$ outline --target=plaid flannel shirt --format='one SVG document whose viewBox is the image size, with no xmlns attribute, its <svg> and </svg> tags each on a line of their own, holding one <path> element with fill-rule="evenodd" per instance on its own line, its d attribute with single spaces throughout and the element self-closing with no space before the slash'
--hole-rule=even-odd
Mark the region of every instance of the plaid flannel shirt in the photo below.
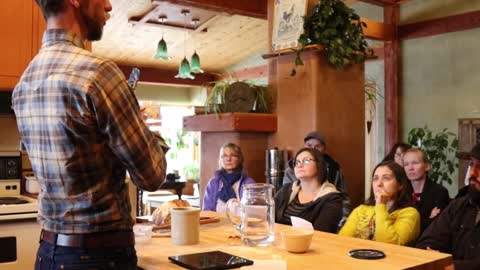
<svg viewBox="0 0 480 270">
<path fill-rule="evenodd" d="M 157 189 L 164 180 L 166 167 L 165 153 L 168 149 L 162 138 L 149 131 L 141 116 L 138 103 L 124 76 L 115 63 L 98 57 L 83 49 L 83 41 L 76 35 L 60 29 L 50 29 L 45 32 L 41 50 L 29 65 L 13 92 L 13 105 L 22 141 L 28 153 L 35 175 L 39 181 L 41 189 L 39 196 L 39 214 L 38 219 L 43 229 L 59 233 L 86 233 L 116 230 L 131 230 L 133 223 L 127 185 L 125 181 L 126 169 L 135 184 L 142 189 L 152 191 Z"/>
</svg>

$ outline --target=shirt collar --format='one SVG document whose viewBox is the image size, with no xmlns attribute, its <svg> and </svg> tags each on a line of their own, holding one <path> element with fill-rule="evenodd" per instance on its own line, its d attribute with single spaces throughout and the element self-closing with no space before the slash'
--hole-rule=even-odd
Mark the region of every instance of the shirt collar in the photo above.
<svg viewBox="0 0 480 270">
<path fill-rule="evenodd" d="M 51 45 L 54 43 L 64 41 L 69 42 L 78 47 L 84 49 L 84 40 L 79 36 L 72 32 L 69 32 L 63 29 L 47 29 L 44 34 L 42 42 L 43 45 Z"/>
</svg>

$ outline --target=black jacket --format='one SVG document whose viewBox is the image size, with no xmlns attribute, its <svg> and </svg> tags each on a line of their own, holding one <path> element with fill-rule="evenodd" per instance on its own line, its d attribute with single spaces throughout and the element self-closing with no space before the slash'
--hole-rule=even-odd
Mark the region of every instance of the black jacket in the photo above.
<svg viewBox="0 0 480 270">
<path fill-rule="evenodd" d="M 427 179 L 424 185 L 423 190 L 421 194 L 419 203 L 415 207 L 420 214 L 421 218 L 421 234 L 428 227 L 433 220 L 429 217 L 433 208 L 437 207 L 443 210 L 448 204 L 450 200 L 448 191 L 445 187 L 432 181 Z"/>
<path fill-rule="evenodd" d="M 480 223 L 475 224 L 475 220 L 477 213 L 477 208 L 470 200 L 468 196 L 464 196 L 451 202 L 445 210 L 441 212 L 439 216 L 431 224 L 425 231 L 417 242 L 416 246 L 420 248 L 430 248 L 439 251 L 452 254 L 456 270 L 467 270 L 480 269 Z"/>
<path fill-rule="evenodd" d="M 336 192 L 332 192 L 316 199 L 313 204 L 302 213 L 299 217 L 309 221 L 313 224 L 314 229 L 316 230 L 334 233 L 337 231 L 338 224 L 342 217 L 342 202 L 343 198 L 342 193 Z M 277 223 L 291 225 L 291 221 L 284 218 L 284 213 L 288 206 L 290 197 L 292 193 L 292 185 L 296 183 L 290 183 L 285 185 L 279 190 L 275 196 L 275 219 Z"/>
</svg>

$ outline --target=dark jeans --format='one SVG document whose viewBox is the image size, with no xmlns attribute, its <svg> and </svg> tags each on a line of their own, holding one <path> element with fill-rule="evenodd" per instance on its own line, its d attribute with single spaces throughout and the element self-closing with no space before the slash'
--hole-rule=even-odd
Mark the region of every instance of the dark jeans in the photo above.
<svg viewBox="0 0 480 270">
<path fill-rule="evenodd" d="M 123 270 L 137 270 L 137 258 L 134 246 L 128 247 L 115 248 L 115 247 L 92 249 L 74 248 L 70 247 L 56 246 L 44 241 L 41 241 L 37 254 L 35 266 L 35 270 L 79 270 L 83 269 L 94 270 L 104 270 L 108 269 Z"/>
</svg>

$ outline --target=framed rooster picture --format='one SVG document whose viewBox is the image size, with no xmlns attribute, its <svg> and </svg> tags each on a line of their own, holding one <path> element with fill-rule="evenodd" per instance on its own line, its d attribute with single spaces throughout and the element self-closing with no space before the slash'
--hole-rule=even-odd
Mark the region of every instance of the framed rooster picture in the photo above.
<svg viewBox="0 0 480 270">
<path fill-rule="evenodd" d="M 274 0 L 274 18 L 273 23 L 272 44 L 271 51 L 277 51 L 298 46 L 298 38 L 303 32 L 303 17 L 305 16 L 307 8 L 307 0 Z"/>
</svg>

